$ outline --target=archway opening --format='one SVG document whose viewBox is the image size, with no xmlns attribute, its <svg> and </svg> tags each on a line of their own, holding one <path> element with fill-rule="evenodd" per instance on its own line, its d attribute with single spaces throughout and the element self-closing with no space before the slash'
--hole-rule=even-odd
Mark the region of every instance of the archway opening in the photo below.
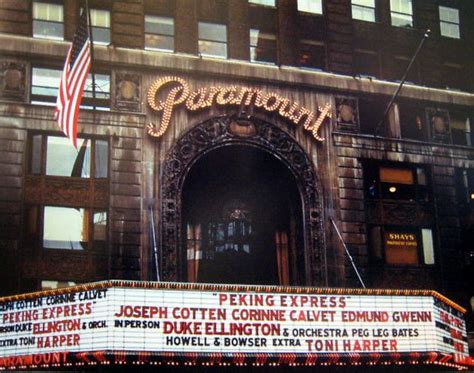
<svg viewBox="0 0 474 373">
<path fill-rule="evenodd" d="M 248 145 L 228 145 L 210 151 L 202 155 L 193 165 L 186 176 L 182 190 L 182 248 L 183 252 L 182 271 L 187 281 L 196 282 L 282 285 L 296 285 L 304 283 L 304 252 L 302 207 L 296 179 L 285 164 L 275 156 L 259 148 Z"/>
</svg>

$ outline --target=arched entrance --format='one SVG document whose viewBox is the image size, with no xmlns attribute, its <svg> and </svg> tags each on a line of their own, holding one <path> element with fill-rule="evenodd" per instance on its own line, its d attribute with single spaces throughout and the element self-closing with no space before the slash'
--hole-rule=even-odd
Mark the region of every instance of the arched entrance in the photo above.
<svg viewBox="0 0 474 373">
<path fill-rule="evenodd" d="M 217 281 L 214 274 L 204 272 L 203 262 L 191 264 L 187 258 L 202 258 L 203 253 L 210 258 L 212 254 L 203 250 L 231 254 L 229 245 L 234 245 L 235 251 L 244 256 L 250 252 L 252 244 L 255 248 L 253 261 L 271 255 L 275 270 L 265 278 L 255 277 L 228 279 L 228 282 L 251 281 L 255 283 L 282 283 L 282 266 L 278 267 L 278 261 L 285 261 L 285 254 L 277 254 L 277 240 L 293 240 L 293 249 L 288 250 L 288 282 L 293 285 L 325 285 L 324 267 L 325 263 L 321 205 L 317 176 L 309 159 L 303 150 L 290 135 L 273 125 L 255 118 L 251 120 L 227 117 L 209 119 L 194 127 L 182 135 L 168 154 L 162 173 L 162 195 L 161 216 L 162 244 L 161 272 L 164 280 L 173 281 Z M 282 215 L 268 222 L 260 222 L 263 217 L 261 209 L 275 204 L 282 195 L 272 183 L 282 179 L 282 175 L 285 180 L 281 186 L 289 190 L 291 195 L 274 212 Z M 218 177 L 225 186 L 218 186 L 228 194 L 220 199 L 209 201 L 213 187 L 207 188 L 207 192 L 193 190 L 197 186 L 202 189 L 204 183 Z M 274 172 L 253 182 L 249 191 L 243 191 L 246 178 L 244 172 L 254 172 L 266 167 L 274 168 Z M 232 180 L 231 171 L 220 172 L 204 170 L 215 162 L 226 162 L 223 168 L 231 168 L 230 163 L 240 164 Z M 196 211 L 207 203 L 210 211 L 208 215 Z M 220 255 L 220 262 L 231 260 L 232 255 Z M 241 233 L 235 237 L 229 229 L 239 229 Z M 269 201 L 261 201 L 261 195 L 266 191 Z M 191 198 L 196 198 L 200 201 L 193 208 Z M 188 257 L 188 247 L 195 253 Z M 257 191 L 263 182 L 266 186 Z M 196 256 L 196 249 L 202 252 Z"/>
<path fill-rule="evenodd" d="M 297 284 L 304 284 L 304 251 L 298 248 L 304 247 L 302 232 L 302 210 L 301 201 L 295 178 L 284 164 L 271 154 L 253 145 L 231 145 L 218 147 L 203 155 L 193 164 L 185 179 L 182 190 L 182 237 L 186 251 L 186 265 L 183 269 L 189 282 L 284 285 Z"/>
</svg>

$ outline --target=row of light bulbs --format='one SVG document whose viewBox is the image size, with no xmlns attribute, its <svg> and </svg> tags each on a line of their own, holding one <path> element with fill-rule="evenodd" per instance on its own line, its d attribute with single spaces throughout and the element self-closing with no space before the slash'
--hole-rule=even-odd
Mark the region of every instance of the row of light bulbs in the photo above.
<svg viewBox="0 0 474 373">
<path fill-rule="evenodd" d="M 385 361 L 381 362 L 371 361 L 363 363 L 361 362 L 345 362 L 341 361 L 333 362 L 308 363 L 300 362 L 287 363 L 287 364 L 276 362 L 263 363 L 259 362 L 242 362 L 233 363 L 224 361 L 216 363 L 210 362 L 184 361 L 185 362 L 175 361 L 154 361 L 148 362 L 149 365 L 158 366 L 166 365 L 167 366 L 218 366 L 222 367 L 231 366 L 256 366 L 254 367 L 270 366 L 274 367 L 279 366 L 288 366 L 292 367 L 301 366 L 363 366 L 361 365 L 375 366 L 379 365 L 386 366 L 395 365 L 399 366 L 406 365 L 436 365 L 453 368 L 459 370 L 467 370 L 469 368 L 458 364 L 440 361 L 428 361 L 410 360 L 408 361 Z M 0 370 L 17 370 L 51 368 L 92 366 L 103 365 L 128 365 L 126 361 L 121 360 L 113 363 L 110 361 L 103 361 L 99 363 L 94 361 L 58 364 L 57 363 L 51 364 L 12 366 L 6 367 L 4 366 L 0 367 Z M 144 361 L 132 361 L 131 365 L 145 365 Z"/>
<path fill-rule="evenodd" d="M 268 292 L 279 293 L 337 295 L 383 295 L 406 296 L 431 296 L 440 300 L 446 304 L 459 311 L 465 313 L 465 309 L 448 298 L 437 292 L 432 290 L 406 289 L 363 289 L 341 288 L 309 287 L 274 286 L 270 285 L 238 285 L 206 284 L 175 282 L 161 282 L 121 280 L 110 280 L 98 282 L 78 285 L 73 287 L 42 291 L 5 297 L 0 298 L 0 303 L 9 302 L 60 294 L 117 287 L 155 289 L 169 289 L 186 290 L 209 291 L 250 292 Z"/>
</svg>

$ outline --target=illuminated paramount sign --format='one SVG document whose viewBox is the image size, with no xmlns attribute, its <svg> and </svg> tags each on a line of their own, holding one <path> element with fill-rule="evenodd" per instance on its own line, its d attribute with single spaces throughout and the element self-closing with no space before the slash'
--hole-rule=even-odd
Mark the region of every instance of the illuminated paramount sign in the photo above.
<svg viewBox="0 0 474 373">
<path fill-rule="evenodd" d="M 161 362 L 167 359 L 219 364 L 227 358 L 236 364 L 250 358 L 252 362 L 314 365 L 330 358 L 332 362 L 360 363 L 389 362 L 442 363 L 462 367 L 472 364 L 468 354 L 466 330 L 461 308 L 437 293 L 428 291 L 399 291 L 323 289 L 205 285 L 111 281 L 68 289 L 0 299 L 0 368 L 97 363 L 119 363 L 129 361 Z"/>
<path fill-rule="evenodd" d="M 196 111 L 212 107 L 213 105 L 226 106 L 238 106 L 243 108 L 253 106 L 268 112 L 277 114 L 295 124 L 302 124 L 305 130 L 309 131 L 316 140 L 325 141 L 319 134 L 319 130 L 325 119 L 331 117 L 331 107 L 328 103 L 323 107 L 319 107 L 317 114 L 273 92 L 265 93 L 258 89 L 232 86 L 222 87 L 205 87 L 191 92 L 188 83 L 182 78 L 171 76 L 167 76 L 155 81 L 148 90 L 147 100 L 151 109 L 161 114 L 161 122 L 158 127 L 152 123 L 147 124 L 147 133 L 154 137 L 160 137 L 165 133 L 170 123 L 175 107 L 184 104 L 189 111 Z M 157 95 L 161 94 L 168 87 L 172 87 L 168 92 L 164 101 L 157 100 Z"/>
</svg>

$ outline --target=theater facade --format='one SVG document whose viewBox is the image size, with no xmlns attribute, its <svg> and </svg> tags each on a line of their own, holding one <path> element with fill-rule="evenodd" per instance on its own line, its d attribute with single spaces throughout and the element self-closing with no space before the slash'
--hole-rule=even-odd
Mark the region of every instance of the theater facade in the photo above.
<svg viewBox="0 0 474 373">
<path fill-rule="evenodd" d="M 474 164 L 473 134 L 474 74 L 473 54 L 474 10 L 470 2 L 416 1 L 323 1 L 258 0 L 90 1 L 94 41 L 95 96 L 89 83 L 80 113 L 78 148 L 74 149 L 56 127 L 54 109 L 60 74 L 77 21 L 82 1 L 9 1 L 0 3 L 0 223 L 0 306 L 4 316 L 0 337 L 9 340 L 10 326 L 29 322 L 14 319 L 55 306 L 80 310 L 92 327 L 119 328 L 126 335 L 132 324 L 117 326 L 122 317 L 175 327 L 186 304 L 167 306 L 163 293 L 173 292 L 172 299 L 192 298 L 190 307 L 211 303 L 196 319 L 219 321 L 219 307 L 226 309 L 225 320 L 249 305 L 244 295 L 257 293 L 264 309 L 280 307 L 272 326 L 299 330 L 285 322 L 324 322 L 318 328 L 327 330 L 330 322 L 342 322 L 338 330 L 354 331 L 345 322 L 368 322 L 371 334 L 378 323 L 397 322 L 397 312 L 408 312 L 409 303 L 396 303 L 404 296 L 420 304 L 404 323 L 434 323 L 423 335 L 426 340 L 444 322 L 449 330 L 439 346 L 393 349 L 400 339 L 414 337 L 414 327 L 390 327 L 390 338 L 365 343 L 368 349 L 352 350 L 358 335 L 347 336 L 347 351 L 342 345 L 300 356 L 297 345 L 265 350 L 276 338 L 258 340 L 256 329 L 247 329 L 266 358 L 238 349 L 214 350 L 197 330 L 206 326 L 187 325 L 205 360 L 190 358 L 198 351 L 177 346 L 166 351 L 179 357 L 147 359 L 153 363 L 298 364 L 393 364 L 414 361 L 468 367 L 468 335 L 459 322 L 472 331 Z M 74 335 L 45 347 L 62 366 L 87 361 L 60 355 L 76 351 Z M 431 30 L 391 110 L 383 114 L 427 28 Z M 373 295 L 391 304 L 376 310 L 354 304 Z M 346 353 L 394 353 L 387 359 L 368 358 L 349 360 Z M 89 344 L 82 352 L 104 351 L 116 345 L 113 338 L 99 345 Z M 49 364 L 42 354 L 35 363 L 9 360 L 3 367 Z M 208 336 L 222 335 L 231 326 L 210 326 Z M 350 320 L 345 307 L 373 320 Z M 80 297 L 102 294 L 96 308 Z M 281 300 L 283 295 L 294 299 L 294 315 Z M 160 299 L 161 311 L 143 299 Z M 280 362 L 278 352 L 298 355 Z M 112 354 L 108 362 L 132 361 Z M 96 317 L 109 305 L 115 313 Z M 117 345 L 118 356 L 132 347 Z M 342 354 L 334 362 L 325 353 Z M 317 303 L 301 304 L 303 295 Z M 115 300 L 130 296 L 136 303 Z M 335 340 L 337 334 L 318 338 Z M 440 318 L 438 309 L 451 315 Z M 324 297 L 327 307 L 316 304 Z M 217 352 L 224 357 L 208 359 Z"/>
</svg>

